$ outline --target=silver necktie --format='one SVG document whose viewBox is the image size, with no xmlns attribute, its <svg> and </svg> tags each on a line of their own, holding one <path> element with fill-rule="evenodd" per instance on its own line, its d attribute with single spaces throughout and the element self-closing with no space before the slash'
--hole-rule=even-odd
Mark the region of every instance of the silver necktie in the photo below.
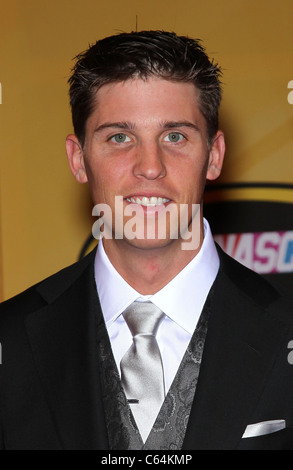
<svg viewBox="0 0 293 470">
<path fill-rule="evenodd" d="M 123 315 L 133 337 L 133 344 L 123 357 L 120 364 L 121 368 L 121 378 L 124 390 L 143 441 L 145 442 L 163 403 L 165 396 L 163 369 L 161 357 L 158 345 L 155 336 L 160 323 L 164 316 L 163 312 L 151 302 L 134 302 L 125 311 Z"/>
</svg>

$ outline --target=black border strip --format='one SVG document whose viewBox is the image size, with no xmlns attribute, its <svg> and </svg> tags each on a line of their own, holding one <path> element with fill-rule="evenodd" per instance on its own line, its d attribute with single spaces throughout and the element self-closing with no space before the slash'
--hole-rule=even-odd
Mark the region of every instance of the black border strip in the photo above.
<svg viewBox="0 0 293 470">
<path fill-rule="evenodd" d="M 221 183 L 217 184 L 207 185 L 205 189 L 207 191 L 212 191 L 226 189 L 250 188 L 263 188 L 284 189 L 288 189 L 293 190 L 293 184 L 287 183 L 264 182 L 234 182 L 229 183 Z"/>
</svg>

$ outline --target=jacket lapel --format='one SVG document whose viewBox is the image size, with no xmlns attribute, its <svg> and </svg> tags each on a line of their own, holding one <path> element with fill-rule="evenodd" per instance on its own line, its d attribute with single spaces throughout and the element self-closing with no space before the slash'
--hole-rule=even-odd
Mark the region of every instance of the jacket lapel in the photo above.
<svg viewBox="0 0 293 470">
<path fill-rule="evenodd" d="M 99 377 L 97 350 L 97 335 L 103 321 L 95 286 L 93 262 L 93 254 L 86 260 L 77 265 L 76 271 L 70 270 L 70 278 L 65 272 L 40 285 L 39 292 L 49 302 L 47 306 L 29 316 L 26 321 L 26 327 L 35 362 L 47 399 L 60 441 L 62 449 L 107 449 L 107 442 Z"/>
<path fill-rule="evenodd" d="M 183 449 L 200 449 L 204 450 L 223 449 L 234 449 L 240 441 L 262 391 L 267 377 L 273 365 L 278 352 L 283 344 L 287 329 L 282 325 L 268 312 L 270 303 L 274 301 L 274 291 L 268 289 L 265 281 L 261 282 L 237 266 L 221 253 L 221 267 L 214 286 L 214 295 L 212 301 L 211 314 L 198 384 L 186 434 Z M 247 282 L 256 282 L 254 289 L 247 289 Z M 246 294 L 246 290 L 254 293 L 253 298 Z"/>
</svg>

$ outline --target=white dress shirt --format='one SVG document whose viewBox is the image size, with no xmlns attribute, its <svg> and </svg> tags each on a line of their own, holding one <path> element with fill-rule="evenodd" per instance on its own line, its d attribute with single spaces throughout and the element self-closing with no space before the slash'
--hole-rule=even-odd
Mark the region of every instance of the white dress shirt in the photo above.
<svg viewBox="0 0 293 470">
<path fill-rule="evenodd" d="M 219 266 L 219 260 L 208 222 L 204 218 L 204 240 L 199 252 L 182 271 L 177 274 L 170 282 L 159 291 L 153 295 L 148 296 L 142 295 L 130 286 L 115 269 L 108 258 L 100 240 L 95 259 L 95 277 L 97 289 L 117 368 L 120 374 L 120 362 L 123 356 L 132 344 L 132 336 L 122 314 L 125 309 L 132 303 L 137 300 L 141 301 L 150 300 L 162 310 L 166 315 L 160 326 L 156 336 L 163 362 L 166 394 L 171 385 L 196 326 L 209 291 L 216 277 Z"/>
</svg>

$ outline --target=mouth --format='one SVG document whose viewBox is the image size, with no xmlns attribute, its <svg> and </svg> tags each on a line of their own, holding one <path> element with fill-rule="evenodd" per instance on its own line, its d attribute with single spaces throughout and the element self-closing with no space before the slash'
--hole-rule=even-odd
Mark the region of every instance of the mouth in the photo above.
<svg viewBox="0 0 293 470">
<path fill-rule="evenodd" d="M 164 205 L 170 202 L 170 199 L 169 199 L 162 197 L 152 196 L 148 197 L 144 196 L 140 196 L 138 197 L 128 197 L 127 196 L 126 201 L 130 203 L 136 204 L 147 207 L 154 207 Z"/>
</svg>

